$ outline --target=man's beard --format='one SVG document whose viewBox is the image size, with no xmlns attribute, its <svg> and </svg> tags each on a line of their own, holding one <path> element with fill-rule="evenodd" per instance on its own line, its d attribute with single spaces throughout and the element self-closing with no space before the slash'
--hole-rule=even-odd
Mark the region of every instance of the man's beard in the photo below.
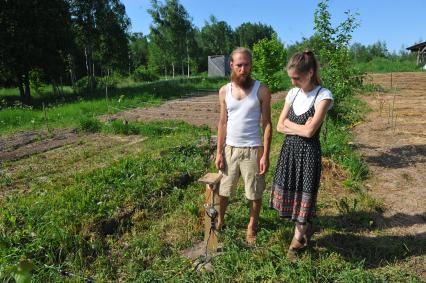
<svg viewBox="0 0 426 283">
<path fill-rule="evenodd" d="M 252 81 L 251 74 L 243 75 L 239 75 L 233 71 L 231 73 L 231 81 L 243 89 L 248 89 L 251 87 Z"/>
</svg>

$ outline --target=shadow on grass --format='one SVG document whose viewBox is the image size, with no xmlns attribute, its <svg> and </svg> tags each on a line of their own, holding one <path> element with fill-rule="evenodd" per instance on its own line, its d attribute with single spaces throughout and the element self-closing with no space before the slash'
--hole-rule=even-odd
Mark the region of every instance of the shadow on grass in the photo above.
<svg viewBox="0 0 426 283">
<path fill-rule="evenodd" d="M 329 251 L 338 253 L 350 261 L 365 261 L 366 266 L 372 268 L 383 266 L 396 260 L 401 260 L 413 256 L 424 255 L 426 252 L 426 232 L 419 233 L 415 235 L 406 236 L 392 235 L 385 235 L 371 236 L 357 233 L 367 231 L 373 228 L 377 228 L 408 227 L 417 224 L 422 224 L 426 223 L 426 213 L 421 214 L 411 215 L 400 213 L 394 215 L 390 217 L 385 217 L 379 212 L 374 212 L 370 213 L 361 211 L 357 211 L 335 216 L 321 216 L 317 219 L 322 228 L 329 228 L 333 231 L 337 231 L 317 239 L 316 246 L 324 247 Z"/>
<path fill-rule="evenodd" d="M 411 215 L 402 213 L 398 213 L 390 217 L 384 217 L 381 211 L 370 212 L 360 211 L 351 211 L 335 216 L 318 216 L 314 221 L 315 225 L 321 229 L 322 233 L 315 234 L 312 247 L 319 247 L 320 249 L 310 249 L 310 252 L 313 257 L 319 257 L 323 252 L 322 247 L 326 249 L 328 253 L 333 252 L 339 254 L 348 261 L 353 262 L 357 262 L 364 261 L 366 268 L 375 268 L 384 266 L 390 263 L 408 258 L 414 256 L 426 255 L 426 232 L 422 232 L 415 235 L 406 236 L 400 235 L 384 235 L 370 236 L 370 233 L 364 233 L 373 229 L 378 230 L 395 227 L 409 227 L 413 225 L 426 223 L 426 213 Z M 280 227 L 286 227 L 284 236 L 290 241 L 293 234 L 294 223 L 290 221 L 276 217 L 270 217 L 270 212 L 263 209 L 259 221 L 259 229 L 276 230 Z M 247 222 L 247 218 L 242 215 L 233 220 L 239 224 L 240 229 L 244 229 Z"/>
<path fill-rule="evenodd" d="M 398 213 L 389 217 L 384 217 L 381 212 L 376 212 L 354 211 L 355 212 L 350 212 L 336 216 L 320 216 L 317 220 L 320 224 L 320 226 L 347 232 L 359 232 L 376 228 L 408 227 L 417 224 L 426 224 L 426 213 L 411 215 L 402 213 Z"/>
<path fill-rule="evenodd" d="M 397 260 L 401 260 L 413 256 L 424 255 L 426 251 L 426 233 L 417 234 L 416 236 L 379 236 L 373 237 L 341 232 L 337 232 L 320 238 L 316 240 L 316 245 L 327 248 L 327 250 L 338 253 L 349 261 L 364 261 L 367 267 L 373 268 L 387 265 L 390 262 Z"/>
</svg>

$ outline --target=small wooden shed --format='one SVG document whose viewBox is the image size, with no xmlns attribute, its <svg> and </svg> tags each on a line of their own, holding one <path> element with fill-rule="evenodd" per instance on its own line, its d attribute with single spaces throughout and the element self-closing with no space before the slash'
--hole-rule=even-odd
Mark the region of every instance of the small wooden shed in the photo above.
<svg viewBox="0 0 426 283">
<path fill-rule="evenodd" d="M 223 55 L 211 55 L 213 56 L 208 56 L 208 75 L 209 77 L 220 76 L 228 76 L 230 72 L 229 61 L 229 56 Z"/>
<path fill-rule="evenodd" d="M 426 40 L 425 42 L 419 43 L 414 45 L 407 48 L 406 49 L 412 52 L 417 52 L 417 65 L 424 65 L 426 61 Z"/>
</svg>

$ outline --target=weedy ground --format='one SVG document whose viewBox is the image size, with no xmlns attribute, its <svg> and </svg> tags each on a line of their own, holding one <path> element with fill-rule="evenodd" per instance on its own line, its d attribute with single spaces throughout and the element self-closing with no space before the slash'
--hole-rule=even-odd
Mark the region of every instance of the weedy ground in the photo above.
<svg viewBox="0 0 426 283">
<path fill-rule="evenodd" d="M 424 281 L 425 243 L 414 236 L 400 234 L 387 230 L 380 221 L 387 222 L 384 213 L 386 206 L 380 199 L 375 199 L 363 188 L 368 174 L 368 168 L 350 143 L 353 138 L 348 129 L 351 125 L 335 124 L 328 120 L 324 126 L 327 130 L 323 137 L 323 172 L 318 203 L 317 232 L 314 236 L 312 246 L 306 249 L 294 265 L 286 260 L 286 252 L 293 233 L 293 224 L 279 219 L 274 211 L 268 209 L 268 189 L 264 196 L 256 247 L 250 248 L 245 245 L 245 229 L 248 219 L 248 208 L 240 183 L 236 195 L 231 201 L 226 217 L 226 228 L 222 234 L 224 252 L 213 259 L 213 272 L 198 272 L 193 269 L 192 262 L 182 257 L 180 252 L 203 239 L 202 210 L 204 187 L 196 181 L 203 174 L 214 171 L 211 157 L 214 149 L 210 143 L 212 130 L 207 127 L 198 127 L 182 122 L 173 121 L 153 122 L 113 122 L 101 123 L 89 117 L 77 123 L 81 130 L 76 142 L 22 159 L 3 162 L 1 170 L 0 225 L 0 277 L 7 282 L 26 272 L 37 282 L 132 281 L 144 282 L 159 281 L 204 281 L 225 282 L 229 281 L 306 282 L 420 282 Z M 269 187 L 283 136 L 276 133 L 272 141 L 271 167 L 266 181 Z M 366 105 L 354 99 L 354 123 L 366 114 Z M 273 108 L 274 126 L 283 103 L 274 103 Z"/>
</svg>

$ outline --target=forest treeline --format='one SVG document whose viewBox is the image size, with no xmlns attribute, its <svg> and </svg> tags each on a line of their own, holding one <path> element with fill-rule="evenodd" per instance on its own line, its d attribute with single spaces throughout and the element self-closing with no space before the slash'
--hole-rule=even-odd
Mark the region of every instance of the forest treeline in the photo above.
<svg viewBox="0 0 426 283">
<path fill-rule="evenodd" d="M 48 1 L 26 0 L 0 0 L 0 87 L 18 87 L 23 104 L 31 104 L 31 89 L 36 88 L 38 84 L 47 83 L 52 85 L 54 92 L 60 92 L 60 85 L 82 86 L 93 88 L 97 85 L 108 84 L 107 78 L 118 76 L 129 76 L 137 81 L 151 81 L 159 78 L 180 75 L 189 76 L 207 71 L 207 59 L 208 55 L 229 54 L 237 45 L 251 48 L 262 39 L 264 48 L 269 48 L 266 41 L 273 40 L 271 47 L 280 49 L 280 55 L 284 61 L 280 66 L 284 66 L 286 58 L 297 51 L 306 49 L 321 50 L 323 42 L 318 33 L 284 48 L 284 43 L 278 38 L 272 26 L 266 24 L 245 22 L 233 29 L 227 22 L 218 19 L 212 15 L 201 28 L 195 26 L 189 13 L 178 0 L 152 1 L 148 11 L 152 21 L 149 34 L 135 33 L 130 32 L 131 23 L 126 13 L 125 6 L 118 0 L 54 0 Z M 412 56 L 402 50 L 397 54 L 388 52 L 385 42 L 380 41 L 368 46 L 356 43 L 350 47 L 349 53 L 354 62 L 367 62 L 377 57 L 390 58 L 403 58 Z M 267 58 L 268 54 L 261 55 Z"/>
</svg>

